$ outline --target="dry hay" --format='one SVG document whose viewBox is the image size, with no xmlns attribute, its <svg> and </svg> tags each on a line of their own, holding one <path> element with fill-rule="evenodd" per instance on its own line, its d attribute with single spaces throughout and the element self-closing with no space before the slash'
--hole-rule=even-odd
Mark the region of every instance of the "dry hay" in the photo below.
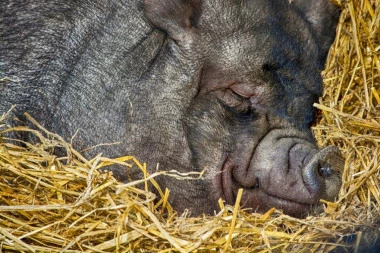
<svg viewBox="0 0 380 253">
<path fill-rule="evenodd" d="M 11 143 L 4 137 L 0 142 L 0 251 L 23 251 L 76 252 L 80 251 L 97 252 L 124 251 L 137 252 L 295 252 L 359 251 L 357 247 L 374 243 L 379 233 L 379 218 L 380 196 L 379 192 L 380 164 L 379 157 L 380 131 L 380 61 L 380 5 L 378 0 L 357 0 L 340 3 L 343 8 L 336 41 L 331 50 L 325 72 L 325 95 L 317 106 L 322 112 L 322 118 L 314 130 L 319 145 L 324 146 L 333 144 L 339 146 L 346 159 L 343 184 L 338 200 L 334 203 L 325 202 L 325 212 L 318 216 L 311 216 L 304 219 L 295 219 L 273 209 L 264 214 L 250 214 L 236 207 L 225 206 L 220 201 L 221 211 L 213 217 L 205 216 L 195 218 L 177 215 L 166 201 L 169 191 L 161 192 L 161 201 L 153 203 L 154 195 L 148 191 L 141 190 L 135 185 L 155 184 L 153 175 L 148 175 L 143 165 L 130 156 L 111 160 L 100 155 L 88 161 L 59 137 L 41 128 L 37 131 L 22 127 L 12 128 L 2 125 L 2 133 L 13 131 L 28 131 L 40 141 L 36 144 L 19 142 Z M 126 169 L 138 168 L 145 172 L 148 179 L 124 184 L 116 181 L 110 173 L 100 173 L 99 169 L 115 163 L 124 165 Z M 54 148 L 66 148 L 68 156 L 59 158 L 53 155 Z M 185 177 L 198 177 L 190 174 Z"/>
</svg>

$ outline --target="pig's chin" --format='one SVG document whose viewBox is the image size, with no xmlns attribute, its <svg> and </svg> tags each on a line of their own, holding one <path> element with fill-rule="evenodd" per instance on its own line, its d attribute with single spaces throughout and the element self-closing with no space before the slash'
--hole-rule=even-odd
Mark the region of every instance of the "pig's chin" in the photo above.
<svg viewBox="0 0 380 253">
<path fill-rule="evenodd" d="M 245 187 L 237 181 L 233 175 L 233 169 L 228 158 L 224 162 L 221 173 L 216 178 L 219 191 L 218 191 L 221 198 L 231 205 L 235 204 L 237 193 L 241 187 L 243 190 L 243 194 L 240 205 L 245 209 L 249 209 L 253 212 L 264 212 L 273 207 L 280 209 L 286 214 L 296 217 L 304 217 L 314 211 L 320 211 L 321 207 L 318 203 L 304 203 L 292 200 L 286 198 L 287 191 L 285 189 L 283 196 L 277 196 L 269 193 L 269 191 L 261 186 L 259 181 L 258 181 L 250 187 Z"/>
<path fill-rule="evenodd" d="M 247 208 L 253 211 L 264 212 L 268 210 L 273 207 L 280 209 L 286 214 L 299 218 L 304 217 L 308 214 L 321 209 L 320 205 L 311 204 L 307 204 L 294 201 L 271 195 L 267 193 L 263 190 L 259 189 L 260 190 L 254 191 L 246 190 L 243 196 L 241 204 L 243 208 Z"/>
</svg>

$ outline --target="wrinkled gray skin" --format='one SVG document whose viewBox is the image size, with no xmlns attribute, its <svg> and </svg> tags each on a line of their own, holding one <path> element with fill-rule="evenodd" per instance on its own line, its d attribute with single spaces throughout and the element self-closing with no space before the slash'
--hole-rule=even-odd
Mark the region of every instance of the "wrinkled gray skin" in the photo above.
<svg viewBox="0 0 380 253">
<path fill-rule="evenodd" d="M 319 199 L 333 200 L 340 189 L 342 162 L 337 148 L 329 147 L 318 150 L 309 128 L 314 119 L 313 103 L 322 95 L 321 71 L 329 48 L 334 38 L 338 12 L 327 0 L 275 0 L 271 1 L 257 0 L 248 1 L 228 0 L 193 1 L 147 0 L 60 1 L 44 0 L 24 1 L 4 0 L 0 7 L 0 108 L 2 113 L 15 104 L 14 115 L 22 120 L 24 111 L 28 112 L 44 126 L 69 140 L 79 130 L 73 142 L 77 150 L 103 143 L 122 142 L 118 145 L 101 146 L 85 153 L 89 156 L 102 152 L 106 156 L 136 155 L 138 159 L 148 162 L 152 173 L 159 162 L 161 170 L 175 169 L 184 172 L 205 170 L 204 180 L 191 180 L 181 181 L 165 177 L 158 178 L 161 187 L 170 189 L 172 205 L 180 212 L 187 208 L 195 215 L 203 212 L 212 213 L 218 209 L 217 199 L 221 197 L 229 204 L 233 204 L 239 188 L 245 188 L 241 205 L 254 211 L 265 211 L 272 207 L 280 208 L 290 215 L 302 216 L 319 205 Z M 124 169 L 114 168 L 115 175 L 124 181 L 128 178 Z M 132 178 L 139 176 L 132 172 Z"/>
</svg>

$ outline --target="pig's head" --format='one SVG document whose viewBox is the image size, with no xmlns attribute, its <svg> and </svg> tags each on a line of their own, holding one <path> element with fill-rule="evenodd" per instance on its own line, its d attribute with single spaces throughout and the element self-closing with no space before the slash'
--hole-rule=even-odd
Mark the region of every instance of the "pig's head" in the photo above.
<svg viewBox="0 0 380 253">
<path fill-rule="evenodd" d="M 326 0 L 295 0 L 290 3 L 286 0 L 268 1 L 257 0 L 253 1 L 234 0 L 222 1 L 150 1 L 145 2 L 148 20 L 166 33 L 168 46 L 180 65 L 182 60 L 191 62 L 196 74 L 190 85 L 197 88 L 191 101 L 183 111 L 182 120 L 188 147 L 191 152 L 191 162 L 195 170 L 206 170 L 206 182 L 213 186 L 208 198 L 214 203 L 192 211 L 196 213 L 212 211 L 220 197 L 230 204 L 234 204 L 238 189 L 244 188 L 242 206 L 257 211 L 264 211 L 274 206 L 293 216 L 302 216 L 320 205 L 320 199 L 334 200 L 340 190 L 343 161 L 337 148 L 331 146 L 319 150 L 312 136 L 310 128 L 315 118 L 313 104 L 322 94 L 322 81 L 320 73 L 323 68 L 328 50 L 333 40 L 338 13 L 337 9 Z M 181 200 L 177 200 L 177 206 L 181 204 Z"/>
</svg>

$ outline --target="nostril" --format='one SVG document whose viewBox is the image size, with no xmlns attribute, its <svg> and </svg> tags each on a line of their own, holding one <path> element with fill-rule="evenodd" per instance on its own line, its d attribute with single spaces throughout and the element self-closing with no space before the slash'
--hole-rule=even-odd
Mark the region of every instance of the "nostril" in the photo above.
<svg viewBox="0 0 380 253">
<path fill-rule="evenodd" d="M 318 168 L 318 172 L 319 176 L 324 177 L 326 178 L 331 176 L 333 173 L 333 168 L 332 170 L 331 165 L 327 164 L 319 164 Z"/>
<path fill-rule="evenodd" d="M 327 200 L 333 200 L 337 195 L 340 189 L 341 183 L 341 179 L 340 174 L 343 169 L 344 163 L 336 147 L 329 146 L 321 150 L 317 153 L 310 159 L 305 166 L 302 171 L 302 175 L 304 183 L 307 188 L 314 198 L 323 198 Z"/>
</svg>

